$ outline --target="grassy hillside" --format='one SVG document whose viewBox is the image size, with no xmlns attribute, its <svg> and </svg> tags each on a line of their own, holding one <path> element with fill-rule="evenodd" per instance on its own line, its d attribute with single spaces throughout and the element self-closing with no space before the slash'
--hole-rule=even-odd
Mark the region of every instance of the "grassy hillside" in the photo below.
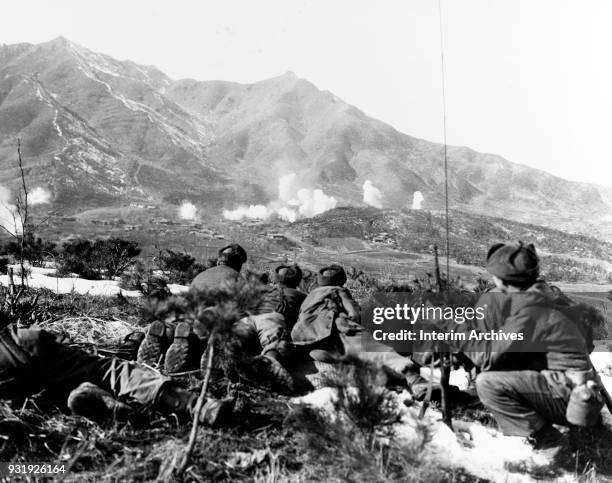
<svg viewBox="0 0 612 483">
<path fill-rule="evenodd" d="M 91 239 L 112 236 L 138 241 L 145 258 L 157 254 L 157 247 L 189 252 L 201 263 L 215 255 L 219 248 L 233 242 L 241 243 L 249 252 L 249 263 L 259 269 L 272 270 L 276 264 L 293 260 L 311 269 L 335 262 L 354 267 L 372 275 L 408 280 L 433 271 L 433 245 L 437 243 L 441 257 L 445 257 L 445 220 L 442 212 L 419 210 L 379 210 L 374 208 L 340 207 L 314 217 L 291 223 L 272 218 L 268 220 L 232 222 L 220 218 L 214 211 L 198 211 L 198 220 L 180 220 L 177 205 L 156 205 L 105 207 L 66 216 L 54 211 L 50 216 L 41 209 L 35 210 L 36 220 L 44 220 L 37 231 L 44 238 L 57 242 L 75 236 Z M 450 222 L 451 274 L 472 283 L 484 272 L 485 258 L 489 246 L 494 243 L 515 240 L 535 243 L 542 260 L 543 275 L 550 281 L 603 284 L 612 283 L 612 244 L 588 236 L 502 219 L 469 214 L 452 210 Z"/>
<path fill-rule="evenodd" d="M 453 210 L 450 214 L 450 255 L 457 263 L 483 267 L 488 248 L 493 243 L 520 239 L 526 243 L 534 242 L 542 258 L 543 274 L 551 280 L 580 281 L 612 283 L 612 244 L 580 234 L 572 234 L 535 225 L 519 223 L 504 219 L 473 215 Z M 300 238 L 316 244 L 323 240 L 346 238 L 373 241 L 375 245 L 392 246 L 402 251 L 421 253 L 430 253 L 434 244 L 438 245 L 441 255 L 445 255 L 445 220 L 443 213 L 418 210 L 393 211 L 363 208 L 341 207 L 324 213 L 316 217 L 297 222 L 290 227 L 290 231 Z"/>
</svg>

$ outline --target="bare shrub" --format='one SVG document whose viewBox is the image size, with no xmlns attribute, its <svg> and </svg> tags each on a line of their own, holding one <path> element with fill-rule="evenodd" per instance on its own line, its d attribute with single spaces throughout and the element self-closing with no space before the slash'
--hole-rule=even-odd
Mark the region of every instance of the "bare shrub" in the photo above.
<svg viewBox="0 0 612 483">
<path fill-rule="evenodd" d="M 120 287 L 127 290 L 136 290 L 143 294 L 147 298 L 165 299 L 171 296 L 171 292 L 168 288 L 167 280 L 153 269 L 138 261 L 122 273 L 120 280 Z"/>
<path fill-rule="evenodd" d="M 335 409 L 344 416 L 361 432 L 367 446 L 372 447 L 377 437 L 388 437 L 392 435 L 393 427 L 399 420 L 400 414 L 396 399 L 386 387 L 386 376 L 380 367 L 356 357 L 347 357 L 333 373 L 326 377 L 326 385 L 335 388 L 339 394 L 335 404 Z"/>
<path fill-rule="evenodd" d="M 159 269 L 164 273 L 170 283 L 187 284 L 198 274 L 206 269 L 205 265 L 198 263 L 194 257 L 187 253 L 166 249 L 160 251 L 155 260 Z"/>
<path fill-rule="evenodd" d="M 113 278 L 121 275 L 128 267 L 134 263 L 134 258 L 139 255 L 141 251 L 137 242 L 115 238 L 104 240 L 97 240 L 93 241 L 81 239 L 74 240 L 64 243 L 58 258 L 58 274 L 63 275 L 74 273 L 86 279 L 99 279 L 103 276 Z"/>
<path fill-rule="evenodd" d="M 1 251 L 18 261 L 21 256 L 32 266 L 37 267 L 42 267 L 47 260 L 53 260 L 57 254 L 55 243 L 50 242 L 37 237 L 30 230 L 24 234 L 17 236 L 17 238 L 6 243 Z"/>
</svg>

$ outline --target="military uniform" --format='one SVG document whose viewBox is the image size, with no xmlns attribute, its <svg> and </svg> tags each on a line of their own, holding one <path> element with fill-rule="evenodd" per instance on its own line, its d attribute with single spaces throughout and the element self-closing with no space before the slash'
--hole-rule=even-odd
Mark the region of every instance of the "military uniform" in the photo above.
<svg viewBox="0 0 612 483">
<path fill-rule="evenodd" d="M 233 283 L 242 278 L 239 271 L 238 271 L 233 268 L 226 265 L 218 265 L 207 269 L 196 276 L 192 282 L 191 287 L 197 290 L 214 289 L 218 288 L 225 283 Z"/>
<path fill-rule="evenodd" d="M 302 271 L 298 265 L 281 265 L 275 268 L 275 275 L 276 281 L 280 290 L 281 302 L 279 309 L 277 311 L 283 315 L 285 319 L 285 323 L 288 331 L 291 331 L 298 319 L 301 306 L 306 297 L 305 293 L 297 289 L 302 279 Z"/>
<path fill-rule="evenodd" d="M 342 286 L 346 283 L 346 275 L 341 266 L 333 265 L 319 270 L 318 283 L 319 287 L 311 290 L 302 304 L 298 320 L 291 332 L 292 342 L 306 352 L 319 353 L 318 348 L 339 357 L 349 354 L 353 354 L 362 359 L 379 364 L 394 378 L 403 379 L 422 397 L 425 393 L 427 381 L 420 376 L 418 366 L 408 357 L 402 356 L 392 348 L 374 340 L 370 333 L 361 324 L 360 309 L 348 290 Z"/>
<path fill-rule="evenodd" d="M 539 279 L 539 261 L 533 245 L 519 244 L 497 244 L 490 249 L 487 259 L 487 270 L 497 278 L 498 288 L 484 294 L 479 301 L 480 306 L 486 307 L 484 320 L 474 322 L 480 331 L 495 330 L 508 335 L 521 334 L 522 340 L 501 337 L 490 342 L 473 345 L 469 356 L 482 372 L 477 376 L 476 387 L 481 401 L 492 413 L 505 435 L 531 436 L 550 428 L 552 424 L 567 424 L 566 411 L 573 387 L 594 376 L 588 354 L 590 344 L 581 328 L 569 299 Z"/>
<path fill-rule="evenodd" d="M 279 380 L 282 385 L 291 386 L 290 376 L 282 366 L 288 357 L 289 342 L 283 315 L 278 312 L 282 298 L 278 288 L 270 288 L 264 291 L 257 307 L 251 312 L 234 323 L 232 330 L 234 337 L 226 349 L 238 360 L 246 359 L 260 364 L 262 378 L 270 377 L 274 380 Z M 206 345 L 208 333 L 196 324 L 181 322 L 176 325 L 155 320 L 149 327 L 145 338 L 138 351 L 138 361 L 156 366 L 163 358 L 166 373 L 181 372 L 194 366 Z M 235 243 L 219 250 L 219 265 L 202 272 L 192 281 L 191 288 L 197 290 L 213 290 L 236 282 L 241 279 L 240 270 L 247 257 L 243 248 Z"/>
<path fill-rule="evenodd" d="M 52 333 L 38 329 L 18 329 L 11 325 L 0 330 L 0 397 L 10 399 L 30 396 L 44 390 L 48 391 L 56 398 L 61 398 L 74 412 L 101 422 L 116 413 L 117 409 L 130 408 L 114 399 L 121 398 L 154 407 L 162 411 L 189 415 L 195 410 L 196 394 L 183 389 L 170 379 L 152 368 L 130 361 L 114 358 L 96 356 L 82 350 L 59 343 Z M 208 399 L 199 417 L 204 423 L 215 425 L 227 416 L 233 406 L 233 402 Z"/>
<path fill-rule="evenodd" d="M 144 404 L 151 404 L 155 402 L 162 386 L 170 382 L 169 378 L 150 368 L 122 359 L 95 356 L 85 351 L 58 343 L 54 335 L 44 330 L 34 329 L 18 329 L 10 326 L 0 331 L 0 394 L 6 398 L 15 398 L 34 394 L 44 389 L 67 394 L 83 382 L 90 382 L 118 396 L 126 396 Z"/>
<path fill-rule="evenodd" d="M 487 307 L 494 307 L 487 318 L 487 325 L 508 334 L 522 334 L 524 339 L 520 341 L 496 341 L 486 344 L 486 350 L 474 351 L 469 354 L 473 362 L 483 371 L 476 380 L 478 394 L 482 401 L 491 411 L 505 434 L 527 436 L 540 429 L 548 423 L 566 424 L 565 413 L 573 384 L 573 374 L 587 374 L 592 370 L 587 351 L 587 343 L 568 309 L 565 299 L 560 297 L 544 282 L 539 282 L 524 291 L 511 293 L 493 292 L 487 295 Z M 494 314 L 503 314 L 504 319 L 496 321 Z"/>
</svg>

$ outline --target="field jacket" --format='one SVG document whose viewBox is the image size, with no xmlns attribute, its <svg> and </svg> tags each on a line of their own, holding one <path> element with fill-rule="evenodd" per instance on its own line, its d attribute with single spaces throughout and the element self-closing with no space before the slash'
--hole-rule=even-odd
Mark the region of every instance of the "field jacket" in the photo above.
<svg viewBox="0 0 612 483">
<path fill-rule="evenodd" d="M 298 319 L 291 332 L 292 342 L 297 345 L 305 345 L 314 343 L 331 336 L 333 326 L 337 323 L 338 327 L 341 332 L 348 323 L 352 326 L 359 324 L 359 307 L 346 288 L 335 286 L 326 286 L 313 289 L 302 302 Z"/>
<path fill-rule="evenodd" d="M 242 277 L 239 272 L 229 266 L 223 265 L 219 265 L 207 269 L 196 276 L 190 286 L 198 290 L 207 289 L 215 289 L 227 282 L 235 282 Z"/>
<path fill-rule="evenodd" d="M 562 293 L 553 291 L 545 282 L 538 282 L 528 289 L 520 292 L 509 292 L 501 290 L 493 290 L 482 295 L 476 306 L 486 307 L 484 320 L 474 320 L 471 324 L 463 324 L 460 330 L 465 332 L 475 329 L 482 332 L 494 330 L 507 334 L 522 334 L 523 340 L 497 340 L 468 344 L 463 348 L 474 363 L 484 371 L 493 370 L 519 370 L 588 371 L 591 367 L 588 355 L 589 344 L 577 318 L 576 307 Z"/>
</svg>

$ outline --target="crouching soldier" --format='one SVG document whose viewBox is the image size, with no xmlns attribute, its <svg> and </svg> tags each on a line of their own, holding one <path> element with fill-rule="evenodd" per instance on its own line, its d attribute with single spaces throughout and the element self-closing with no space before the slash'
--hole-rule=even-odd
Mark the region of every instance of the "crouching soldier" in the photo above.
<svg viewBox="0 0 612 483">
<path fill-rule="evenodd" d="M 400 355 L 393 349 L 374 340 L 361 324 L 360 308 L 344 285 L 348 279 L 344 270 L 340 265 L 331 265 L 320 270 L 317 279 L 318 287 L 311 290 L 302 304 L 298 320 L 291 332 L 292 343 L 308 352 L 311 358 L 324 363 L 337 361 L 342 356 L 352 354 L 362 359 L 381 364 L 387 373 L 398 380 L 404 378 L 416 400 L 423 400 L 427 392 L 428 381 L 419 375 L 419 367 L 410 358 Z M 433 385 L 436 392 L 433 397 L 439 397 L 439 385 Z"/>
<path fill-rule="evenodd" d="M 568 298 L 539 279 L 539 260 L 533 245 L 519 244 L 496 244 L 489 250 L 486 268 L 493 277 L 496 288 L 482 296 L 479 305 L 486 307 L 486 315 L 482 323 L 483 329 L 499 331 L 508 335 L 516 334 L 515 340 L 500 338 L 477 348 L 468 355 L 482 371 L 476 379 L 477 392 L 484 405 L 491 411 L 503 433 L 507 435 L 524 437 L 545 456 L 554 457 L 563 446 L 564 440 L 560 432 L 552 425 L 575 424 L 585 426 L 594 424 L 599 421 L 603 400 L 597 386 L 597 376 L 593 370 L 588 354 L 591 343 L 586 339 L 575 309 Z"/>
<path fill-rule="evenodd" d="M 282 297 L 279 288 L 267 287 L 262 293 L 261 299 L 254 310 L 237 321 L 233 327 L 234 336 L 230 347 L 225 348 L 228 355 L 237 361 L 249 361 L 241 366 L 248 376 L 269 383 L 278 390 L 289 392 L 293 387 L 291 375 L 284 367 L 289 352 L 289 339 L 284 317 L 280 312 Z M 169 323 L 154 321 L 147 330 L 146 335 L 138 351 L 138 361 L 155 367 L 162 362 L 166 373 L 177 373 L 196 367 L 207 343 L 207 332 L 201 332 L 189 322 Z M 224 284 L 235 283 L 242 278 L 239 272 L 247 257 L 246 253 L 240 245 L 233 244 L 220 250 L 219 255 L 219 265 L 201 273 L 192 281 L 192 289 L 197 290 L 217 289 Z"/>
<path fill-rule="evenodd" d="M 79 349 L 60 344 L 52 333 L 36 329 L 18 329 L 11 325 L 0 331 L 0 398 L 13 399 L 31 396 L 44 390 L 65 403 L 74 413 L 101 423 L 115 419 L 126 421 L 133 412 L 133 408 L 119 399 L 136 402 L 167 413 L 173 413 L 185 417 L 192 417 L 198 395 L 182 388 L 170 379 L 153 369 L 137 363 L 115 358 L 95 356 Z M 198 417 L 202 423 L 211 426 L 219 426 L 229 423 L 233 409 L 233 402 L 228 400 L 207 399 Z"/>
</svg>

